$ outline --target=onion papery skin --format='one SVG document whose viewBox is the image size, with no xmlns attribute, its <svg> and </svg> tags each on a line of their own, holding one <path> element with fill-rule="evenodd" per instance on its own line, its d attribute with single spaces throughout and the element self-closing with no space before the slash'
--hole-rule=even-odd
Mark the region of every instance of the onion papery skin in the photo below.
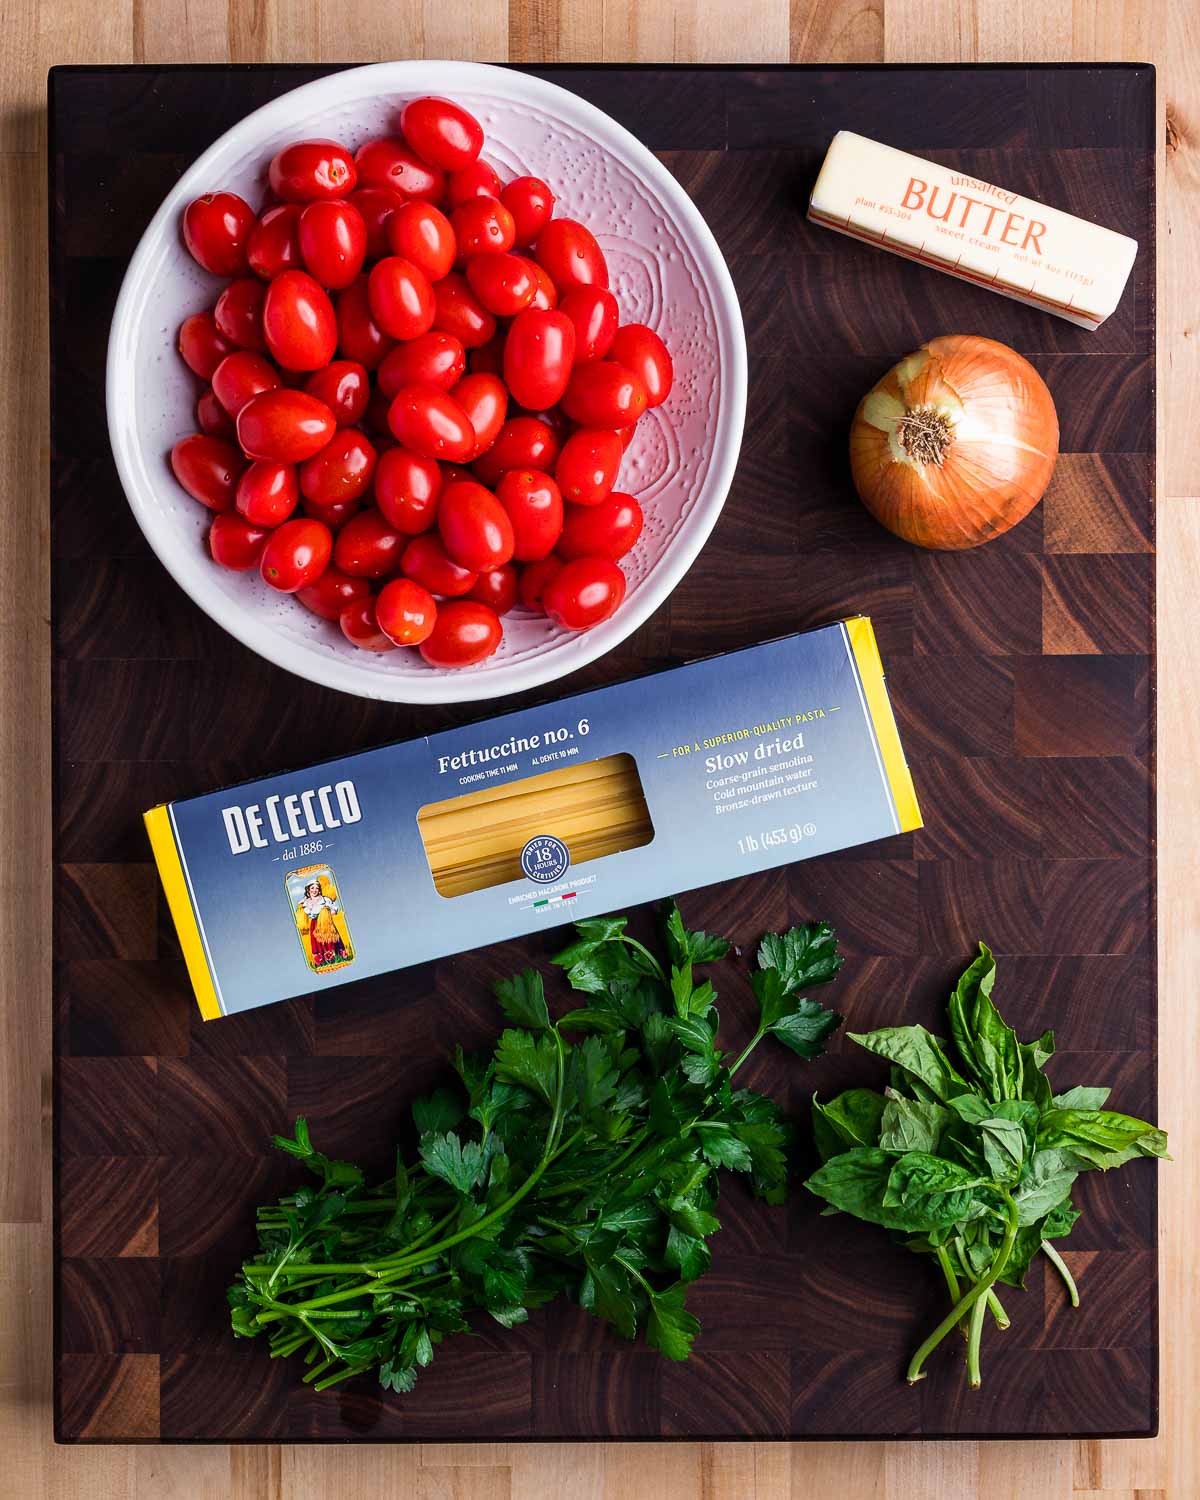
<svg viewBox="0 0 1200 1500">
<path fill-rule="evenodd" d="M 1041 499 L 1053 472 L 1058 453 L 1059 427 L 1053 399 L 1042 377 L 1022 355 L 997 341 L 973 335 L 948 335 L 934 338 L 893 367 L 861 401 L 850 429 L 850 460 L 854 484 L 865 506 L 882 525 L 911 544 L 934 550 L 965 550 L 999 536 L 1023 519 Z"/>
</svg>

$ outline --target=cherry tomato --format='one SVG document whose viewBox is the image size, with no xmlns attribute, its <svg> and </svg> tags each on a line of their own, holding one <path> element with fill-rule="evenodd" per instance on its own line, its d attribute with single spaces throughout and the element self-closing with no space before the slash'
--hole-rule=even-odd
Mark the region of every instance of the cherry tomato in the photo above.
<svg viewBox="0 0 1200 1500">
<path fill-rule="evenodd" d="M 558 293 L 553 281 L 543 267 L 532 260 L 528 261 L 537 284 L 534 296 L 529 307 L 545 310 L 554 309 L 558 304 Z"/>
<path fill-rule="evenodd" d="M 238 440 L 244 452 L 251 458 L 271 459 L 281 463 L 299 463 L 321 450 L 333 435 L 336 426 L 332 412 L 324 403 L 304 392 L 279 387 L 257 395 L 242 408 L 237 419 Z"/>
<path fill-rule="evenodd" d="M 334 535 L 362 510 L 362 502 L 358 497 L 326 505 L 302 497 L 300 507 L 302 514 L 325 524 Z"/>
<path fill-rule="evenodd" d="M 484 660 L 495 652 L 502 638 L 502 626 L 494 610 L 485 604 L 470 600 L 457 600 L 440 607 L 433 633 L 420 645 L 421 656 L 433 667 L 456 668 L 472 665 Z"/>
<path fill-rule="evenodd" d="M 206 311 L 189 316 L 179 327 L 178 346 L 181 356 L 190 369 L 203 380 L 210 381 L 213 373 L 222 360 L 234 351 L 234 345 L 223 336 L 217 327 L 213 312 Z"/>
<path fill-rule="evenodd" d="M 480 373 L 502 375 L 503 369 L 503 351 L 506 338 L 506 330 L 501 329 L 487 343 L 471 351 L 469 366 L 472 373 Z"/>
<path fill-rule="evenodd" d="M 321 451 L 302 463 L 299 472 L 300 489 L 306 498 L 322 506 L 331 506 L 362 497 L 371 485 L 376 470 L 377 454 L 373 445 L 363 433 L 353 428 L 339 428 Z"/>
<path fill-rule="evenodd" d="M 521 467 L 507 471 L 500 481 L 495 495 L 510 518 L 514 535 L 513 557 L 520 562 L 537 561 L 546 558 L 554 549 L 564 526 L 564 506 L 559 486 L 549 474 L 535 469 Z"/>
<path fill-rule="evenodd" d="M 456 563 L 448 554 L 439 538 L 431 532 L 411 538 L 401 558 L 401 571 L 407 577 L 419 583 L 433 594 L 446 597 L 457 597 L 467 594 L 477 581 L 477 573 Z"/>
<path fill-rule="evenodd" d="M 390 252 L 403 258 L 420 268 L 432 283 L 439 280 L 452 269 L 457 254 L 455 233 L 449 219 L 436 206 L 422 200 L 411 200 L 398 209 L 387 221 L 387 239 Z"/>
<path fill-rule="evenodd" d="M 514 528 L 507 512 L 495 496 L 475 481 L 462 481 L 445 485 L 439 500 L 437 520 L 439 534 L 449 556 L 461 566 L 479 572 L 496 568 L 511 560 L 514 546 Z"/>
<path fill-rule="evenodd" d="M 566 218 L 550 220 L 539 235 L 534 253 L 537 260 L 548 272 L 562 297 L 573 288 L 589 285 L 607 288 L 609 282 L 608 269 L 602 252 L 594 236 L 582 223 Z"/>
<path fill-rule="evenodd" d="M 298 234 L 301 253 L 306 269 L 322 287 L 338 291 L 347 286 L 361 271 L 366 256 L 367 244 L 366 227 L 357 209 L 347 202 L 339 200 L 327 200 L 307 204 L 300 217 Z"/>
<path fill-rule="evenodd" d="M 500 616 L 506 615 L 516 604 L 518 597 L 518 572 L 514 564 L 510 563 L 497 568 L 480 573 L 478 581 L 467 597 L 490 606 Z"/>
<path fill-rule="evenodd" d="M 247 571 L 259 566 L 262 551 L 269 533 L 266 528 L 253 525 L 235 511 L 226 511 L 215 515 L 209 533 L 209 548 L 213 560 L 220 565 L 234 571 Z"/>
<path fill-rule="evenodd" d="M 368 279 L 364 274 L 337 294 L 336 307 L 339 352 L 346 358 L 361 364 L 369 371 L 376 369 L 396 342 L 386 335 L 371 315 L 368 292 Z"/>
<path fill-rule="evenodd" d="M 579 506 L 595 506 L 612 491 L 624 452 L 617 432 L 582 428 L 571 435 L 562 447 L 555 470 L 555 476 L 565 499 Z"/>
<path fill-rule="evenodd" d="M 212 374 L 212 387 L 215 395 L 231 418 L 235 420 L 246 403 L 262 392 L 279 388 L 281 384 L 278 372 L 263 356 L 243 350 L 237 350 L 225 358 Z"/>
<path fill-rule="evenodd" d="M 477 477 L 470 468 L 456 463 L 442 462 L 439 465 L 444 486 L 449 483 L 461 481 L 475 481 Z"/>
<path fill-rule="evenodd" d="M 626 578 L 615 562 L 598 557 L 583 557 L 567 562 L 543 590 L 543 607 L 553 621 L 569 630 L 588 629 L 613 615 L 624 599 L 626 588 Z"/>
<path fill-rule="evenodd" d="M 519 247 L 533 244 L 551 217 L 556 199 L 549 186 L 543 180 L 530 176 L 521 176 L 510 181 L 501 191 L 500 198 L 513 216 L 516 236 L 515 242 Z"/>
<path fill-rule="evenodd" d="M 334 548 L 334 564 L 341 571 L 352 576 L 380 578 L 395 572 L 407 539 L 389 525 L 378 509 L 369 508 L 352 517 L 338 532 Z"/>
<path fill-rule="evenodd" d="M 302 211 L 301 205 L 288 203 L 275 206 L 265 211 L 251 231 L 248 239 L 247 256 L 249 266 L 261 279 L 269 281 L 285 270 L 302 268 L 302 260 L 299 242 L 299 222 Z"/>
<path fill-rule="evenodd" d="M 471 458 L 477 457 L 491 447 L 504 423 L 507 412 L 508 393 L 501 379 L 495 374 L 480 372 L 464 376 L 450 392 L 466 413 L 475 434 L 475 443 Z"/>
<path fill-rule="evenodd" d="M 209 436 L 231 441 L 236 440 L 236 427 L 232 419 L 221 404 L 210 387 L 201 394 L 197 402 L 196 411 L 197 424 L 201 432 Z"/>
<path fill-rule="evenodd" d="M 437 615 L 437 605 L 431 593 L 421 585 L 408 578 L 396 578 L 385 584 L 375 602 L 376 619 L 381 630 L 396 646 L 416 646 L 426 639 L 433 630 Z"/>
<path fill-rule="evenodd" d="M 263 283 L 253 275 L 232 280 L 217 301 L 213 313 L 215 323 L 221 335 L 236 347 L 264 354 L 267 348 L 263 327 L 262 316 L 266 293 Z"/>
<path fill-rule="evenodd" d="M 574 354 L 575 331 L 573 323 L 561 311 L 528 309 L 517 315 L 510 327 L 504 350 L 504 380 L 515 403 L 531 411 L 553 406 L 562 398 L 570 380 Z"/>
<path fill-rule="evenodd" d="M 450 216 L 457 247 L 457 260 L 460 267 L 475 256 L 491 252 L 505 252 L 511 250 L 514 243 L 515 231 L 512 215 L 497 198 L 474 197 L 456 207 Z"/>
<path fill-rule="evenodd" d="M 466 371 L 466 355 L 462 343 L 454 335 L 433 329 L 414 339 L 398 344 L 385 358 L 378 371 L 378 387 L 390 401 L 405 385 L 431 385 L 448 391 L 461 380 Z"/>
<path fill-rule="evenodd" d="M 376 601 L 370 596 L 354 600 L 344 606 L 339 616 L 339 623 L 343 633 L 350 642 L 361 649 L 381 653 L 395 649 L 395 643 L 380 629 L 376 615 Z"/>
<path fill-rule="evenodd" d="M 260 573 L 264 581 L 281 592 L 293 593 L 315 582 L 329 564 L 334 541 L 328 527 L 316 520 L 296 518 L 286 521 L 270 535 L 261 555 Z"/>
<path fill-rule="evenodd" d="M 390 525 L 398 531 L 411 536 L 425 532 L 434 524 L 439 496 L 443 486 L 441 469 L 435 460 L 422 457 L 398 446 L 381 454 L 375 474 L 374 491 L 379 510 Z"/>
<path fill-rule="evenodd" d="M 295 465 L 257 459 L 244 471 L 239 480 L 236 495 L 236 510 L 249 522 L 255 526 L 270 529 L 277 527 L 291 516 L 299 502 L 299 490 Z"/>
<path fill-rule="evenodd" d="M 478 121 L 467 111 L 451 101 L 436 97 L 426 97 L 411 101 L 402 108 L 400 123 L 403 135 L 416 153 L 425 161 L 448 172 L 461 171 L 476 160 L 483 145 L 483 131 Z"/>
<path fill-rule="evenodd" d="M 337 360 L 311 374 L 305 382 L 303 389 L 330 408 L 339 427 L 356 425 L 366 412 L 370 391 L 368 374 L 363 364 L 350 360 Z"/>
<path fill-rule="evenodd" d="M 448 393 L 432 386 L 414 385 L 400 389 L 389 408 L 388 423 L 392 433 L 400 444 L 421 456 L 465 463 L 475 452 L 476 436 L 472 423 L 460 404 Z"/>
<path fill-rule="evenodd" d="M 673 366 L 670 354 L 659 335 L 644 324 L 628 324 L 619 329 L 610 347 L 609 357 L 639 377 L 647 392 L 647 407 L 660 406 L 668 395 L 673 384 Z"/>
<path fill-rule="evenodd" d="M 527 564 L 521 570 L 518 585 L 518 594 L 520 602 L 524 607 L 541 611 L 543 607 L 543 596 L 545 589 L 561 570 L 563 566 L 562 560 L 552 555 Z"/>
<path fill-rule="evenodd" d="M 437 203 L 445 192 L 446 178 L 442 170 L 423 161 L 401 140 L 394 138 L 378 138 L 364 143 L 354 155 L 360 183 L 364 186 L 385 187 L 394 190 L 403 198 L 417 198 Z"/>
<path fill-rule="evenodd" d="M 285 370 L 310 371 L 328 364 L 333 357 L 338 341 L 338 325 L 333 305 L 328 295 L 312 276 L 300 270 L 288 270 L 273 279 L 269 285 L 263 309 L 263 326 L 270 353 Z"/>
<path fill-rule="evenodd" d="M 459 171 L 451 173 L 447 179 L 445 193 L 445 206 L 451 210 L 476 197 L 490 197 L 499 199 L 501 194 L 501 182 L 495 170 L 480 157 L 475 162 Z"/>
<path fill-rule="evenodd" d="M 476 476 L 487 486 L 495 488 L 506 471 L 518 468 L 530 468 L 552 473 L 560 448 L 559 441 L 551 427 L 541 419 L 529 416 L 517 416 L 506 421 L 490 448 L 473 463 Z"/>
<path fill-rule="evenodd" d="M 575 326 L 576 336 L 575 364 L 579 364 L 604 359 L 609 352 L 619 325 L 619 310 L 615 297 L 607 289 L 597 286 L 586 286 L 573 289 L 565 294 L 560 301 L 560 310 L 568 316 Z"/>
<path fill-rule="evenodd" d="M 614 562 L 629 552 L 636 543 L 643 528 L 643 513 L 637 500 L 627 493 L 614 491 L 598 504 L 590 507 L 569 506 L 557 550 L 563 558 L 569 560 L 586 557 L 604 558 Z"/>
<path fill-rule="evenodd" d="M 247 242 L 255 221 L 254 212 L 240 196 L 227 192 L 204 194 L 187 205 L 183 217 L 183 237 L 188 250 L 203 269 L 219 276 L 239 276 L 247 270 Z"/>
<path fill-rule="evenodd" d="M 574 370 L 562 401 L 563 409 L 570 418 L 585 427 L 614 430 L 637 422 L 647 408 L 648 395 L 641 377 L 615 361 L 603 360 L 580 365 Z"/>
<path fill-rule="evenodd" d="M 282 202 L 305 203 L 321 200 L 342 199 L 356 187 L 358 178 L 355 162 L 346 148 L 334 141 L 318 139 L 293 143 L 282 149 L 271 161 L 268 175 L 271 189 Z"/>
<path fill-rule="evenodd" d="M 478 348 L 490 341 L 496 334 L 496 318 L 478 301 L 462 273 L 452 272 L 434 284 L 435 311 L 434 328 L 455 335 L 466 349 Z"/>
<path fill-rule="evenodd" d="M 368 300 L 372 318 L 385 334 L 399 340 L 413 339 L 428 331 L 433 325 L 435 314 L 434 294 L 429 280 L 420 268 L 399 256 L 389 256 L 375 264 L 368 276 Z"/>
<path fill-rule="evenodd" d="M 366 257 L 373 260 L 388 254 L 387 225 L 391 215 L 406 201 L 389 187 L 360 187 L 348 196 L 346 201 L 357 210 L 363 222 L 367 238 Z"/>
<path fill-rule="evenodd" d="M 191 496 L 212 510 L 219 512 L 230 511 L 234 505 L 238 481 L 247 461 L 239 450 L 228 442 L 202 434 L 193 434 L 178 441 L 171 450 L 170 461 L 176 479 Z"/>
<path fill-rule="evenodd" d="M 480 302 L 489 312 L 502 317 L 513 317 L 532 303 L 538 287 L 533 263 L 522 257 L 506 252 L 478 254 L 467 264 L 466 277 L 468 284 Z"/>
<path fill-rule="evenodd" d="M 315 582 L 297 591 L 296 598 L 303 606 L 322 619 L 336 622 L 347 604 L 369 597 L 371 590 L 370 581 L 364 578 L 354 578 L 340 572 L 330 564 Z"/>
</svg>

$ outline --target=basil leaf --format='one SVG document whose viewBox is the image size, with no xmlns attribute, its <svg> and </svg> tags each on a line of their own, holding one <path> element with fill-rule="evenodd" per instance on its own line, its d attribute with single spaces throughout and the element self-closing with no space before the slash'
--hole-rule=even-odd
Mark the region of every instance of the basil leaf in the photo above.
<svg viewBox="0 0 1200 1500">
<path fill-rule="evenodd" d="M 948 1104 L 957 1096 L 972 1092 L 966 1081 L 952 1065 L 939 1041 L 921 1025 L 882 1029 L 868 1034 L 848 1034 L 851 1040 L 898 1066 L 911 1078 L 924 1085 L 932 1094 L 937 1102 Z"/>
<path fill-rule="evenodd" d="M 1027 1166 L 1025 1173 L 1013 1193 L 1013 1200 L 1017 1207 L 1019 1225 L 1028 1226 L 1038 1222 L 1068 1195 L 1078 1174 L 1079 1167 L 1065 1152 L 1054 1149 L 1040 1149 L 1035 1151 Z"/>
<path fill-rule="evenodd" d="M 983 1120 L 980 1128 L 984 1158 L 993 1180 L 1008 1184 L 1015 1183 L 1020 1177 L 1024 1164 L 1028 1143 L 1026 1132 L 1017 1121 L 1000 1118 Z"/>
<path fill-rule="evenodd" d="M 948 1011 L 953 1038 L 966 1065 L 988 1097 L 996 1101 L 1023 1097 L 1024 1061 L 1020 1044 L 1014 1030 L 1004 1022 L 990 997 L 995 975 L 995 964 L 990 950 L 981 941 L 979 958 L 964 973 L 951 997 Z"/>
<path fill-rule="evenodd" d="M 827 1104 L 822 1104 L 815 1095 L 812 1102 L 814 1132 L 820 1132 L 822 1126 L 831 1133 L 833 1149 L 821 1152 L 823 1156 L 833 1155 L 848 1147 L 878 1145 L 882 1118 L 887 1102 L 883 1095 L 868 1089 L 851 1089 L 837 1096 Z"/>
<path fill-rule="evenodd" d="M 1081 1110 L 1102 1110 L 1111 1093 L 1111 1089 L 1107 1087 L 1095 1087 L 1077 1086 L 1062 1094 L 1053 1096 L 1053 1104 L 1058 1108 Z"/>
<path fill-rule="evenodd" d="M 899 1096 L 887 1099 L 878 1127 L 878 1144 L 883 1150 L 902 1153 L 911 1151 L 936 1152 L 941 1135 L 952 1117 L 950 1111 L 938 1104 L 911 1100 Z"/>
<path fill-rule="evenodd" d="M 837 1209 L 897 1231 L 911 1232 L 926 1231 L 951 1223 L 968 1214 L 975 1216 L 985 1211 L 984 1205 L 972 1203 L 973 1190 L 979 1179 L 953 1163 L 914 1152 L 899 1160 L 878 1148 L 854 1148 L 830 1159 L 808 1179 L 806 1186 Z"/>
<path fill-rule="evenodd" d="M 1042 1115 L 1038 1133 L 1038 1146 L 1065 1150 L 1084 1168 L 1110 1169 L 1122 1165 L 1138 1156 L 1166 1157 L 1167 1153 L 1167 1138 L 1165 1133 L 1143 1120 L 1110 1111 L 1051 1108 Z"/>
</svg>

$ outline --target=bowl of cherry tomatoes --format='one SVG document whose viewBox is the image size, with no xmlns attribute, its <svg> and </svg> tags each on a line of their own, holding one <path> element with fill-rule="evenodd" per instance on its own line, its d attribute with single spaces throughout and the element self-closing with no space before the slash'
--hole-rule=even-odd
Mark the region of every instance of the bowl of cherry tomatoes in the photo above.
<svg viewBox="0 0 1200 1500">
<path fill-rule="evenodd" d="M 190 597 L 240 642 L 306 680 L 367 697 L 417 703 L 488 699 L 551 681 L 610 651 L 665 601 L 704 544 L 720 512 L 738 458 L 746 401 L 746 351 L 738 300 L 718 245 L 673 176 L 623 127 L 576 95 L 520 72 L 468 63 L 412 61 L 348 69 L 283 95 L 227 131 L 182 177 L 149 224 L 125 276 L 109 337 L 107 399 L 111 444 L 128 500 L 155 553 Z"/>
</svg>

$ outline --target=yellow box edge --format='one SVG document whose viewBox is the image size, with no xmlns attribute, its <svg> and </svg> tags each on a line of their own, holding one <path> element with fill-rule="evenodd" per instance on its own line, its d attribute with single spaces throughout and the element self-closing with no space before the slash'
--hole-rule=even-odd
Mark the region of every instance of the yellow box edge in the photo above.
<svg viewBox="0 0 1200 1500">
<path fill-rule="evenodd" d="M 204 1020 L 220 1018 L 222 1012 L 205 954 L 202 940 L 193 909 L 167 806 L 159 805 L 143 814 L 154 857 L 199 1009 Z"/>
<path fill-rule="evenodd" d="M 903 750 L 885 682 L 885 676 L 871 620 L 864 615 L 843 620 L 861 681 L 902 832 L 922 828 L 923 822 L 911 774 Z"/>
</svg>

